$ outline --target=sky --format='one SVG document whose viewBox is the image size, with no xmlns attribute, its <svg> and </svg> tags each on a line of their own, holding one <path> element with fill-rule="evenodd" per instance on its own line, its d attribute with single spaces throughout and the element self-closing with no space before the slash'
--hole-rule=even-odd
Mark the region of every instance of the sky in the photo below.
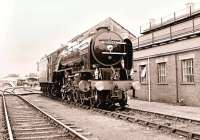
<svg viewBox="0 0 200 140">
<path fill-rule="evenodd" d="M 111 17 L 131 32 L 137 36 L 139 35 L 139 27 L 148 22 L 152 18 L 158 18 L 169 14 L 185 7 L 185 4 L 189 2 L 200 3 L 200 0 L 0 0 L 0 76 L 11 73 L 15 73 L 23 75 L 32 72 L 36 72 L 37 68 L 36 63 L 46 54 L 48 54 L 60 47 L 73 37 L 83 32 L 108 17 Z"/>
</svg>

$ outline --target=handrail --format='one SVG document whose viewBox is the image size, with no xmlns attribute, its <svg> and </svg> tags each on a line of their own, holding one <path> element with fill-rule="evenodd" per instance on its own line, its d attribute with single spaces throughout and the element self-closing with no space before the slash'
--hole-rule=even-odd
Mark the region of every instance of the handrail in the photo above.
<svg viewBox="0 0 200 140">
<path fill-rule="evenodd" d="M 185 28 L 179 30 L 173 31 L 173 29 L 170 33 L 170 31 L 162 35 L 157 36 L 153 36 L 153 35 L 147 39 L 142 40 L 141 38 L 143 38 L 143 36 L 139 37 L 138 38 L 133 44 L 133 47 L 136 48 L 143 46 L 149 45 L 151 44 L 160 42 L 167 39 L 172 39 L 176 37 L 183 36 L 181 35 L 186 35 L 191 33 L 195 33 L 200 30 L 200 24 L 196 24 L 196 25 Z"/>
<path fill-rule="evenodd" d="M 180 9 L 179 10 L 169 14 L 164 17 L 162 17 L 157 19 L 153 19 L 147 23 L 143 24 L 145 25 L 140 26 L 140 33 L 149 31 L 156 28 L 161 27 L 161 26 L 169 24 L 176 21 L 181 20 L 188 17 L 195 15 L 200 13 L 200 3 L 193 3 L 196 5 L 190 5 L 186 8 Z"/>
</svg>

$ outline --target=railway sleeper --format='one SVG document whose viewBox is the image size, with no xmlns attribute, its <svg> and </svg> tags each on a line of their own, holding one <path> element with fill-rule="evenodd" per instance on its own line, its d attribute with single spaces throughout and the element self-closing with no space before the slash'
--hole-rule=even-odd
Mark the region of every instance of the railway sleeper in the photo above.
<svg viewBox="0 0 200 140">
<path fill-rule="evenodd" d="M 188 137 L 188 138 L 192 136 L 191 134 L 183 130 L 176 130 L 175 133 L 182 136 Z"/>
<path fill-rule="evenodd" d="M 30 132 L 39 132 L 47 130 L 52 130 L 56 129 L 54 128 L 50 126 L 51 127 L 46 127 L 32 128 L 23 128 L 15 129 L 16 134 L 17 133 Z"/>
<path fill-rule="evenodd" d="M 41 117 L 41 115 L 34 115 L 34 119 L 33 116 L 15 116 L 15 119 L 17 120 L 20 119 L 18 120 L 22 119 L 20 120 L 28 119 L 33 120 L 42 118 Z M 10 115 L 11 115 L 11 114 L 10 113 Z"/>
<path fill-rule="evenodd" d="M 198 134 L 193 134 L 192 137 L 193 135 L 193 139 L 200 140 L 200 135 Z"/>
<path fill-rule="evenodd" d="M 45 129 L 47 130 L 40 131 L 34 132 L 36 131 L 29 132 L 31 131 L 27 132 L 23 132 L 19 133 L 19 132 L 14 134 L 14 136 L 18 138 L 19 137 L 35 137 L 38 136 L 36 137 L 41 136 L 50 136 L 55 134 L 56 133 L 60 135 L 62 135 L 62 132 L 57 131 L 59 130 L 53 129 L 55 130 L 51 130 Z"/>
<path fill-rule="evenodd" d="M 66 137 L 60 136 L 62 135 L 52 135 L 48 136 L 42 136 L 28 137 L 19 137 L 15 139 L 18 140 L 37 140 L 35 139 L 42 140 L 48 140 L 46 139 L 51 140 L 67 140 Z M 70 137 L 69 140 L 71 140 Z"/>
<path fill-rule="evenodd" d="M 18 129 L 23 128 L 21 129 L 26 128 L 33 128 L 44 127 L 48 127 L 52 125 L 49 124 L 42 124 L 38 125 L 27 125 L 15 126 L 14 124 L 13 129 L 16 130 L 14 129 Z"/>
<path fill-rule="evenodd" d="M 17 122 L 13 123 L 14 125 L 12 126 L 16 126 L 27 125 L 39 125 L 47 123 L 46 121 L 37 121 L 39 122 L 34 121 L 36 122 L 32 121 L 27 122 L 29 121 L 25 122 Z"/>
<path fill-rule="evenodd" d="M 12 120 L 12 123 L 20 123 L 33 122 L 40 122 L 45 121 L 43 119 L 39 119 L 27 120 L 22 119 L 18 120 Z"/>
</svg>

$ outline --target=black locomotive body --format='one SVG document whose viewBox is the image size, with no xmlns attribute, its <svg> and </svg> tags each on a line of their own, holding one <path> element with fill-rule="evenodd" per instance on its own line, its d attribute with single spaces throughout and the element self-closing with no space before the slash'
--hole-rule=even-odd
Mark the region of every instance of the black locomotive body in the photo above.
<svg viewBox="0 0 200 140">
<path fill-rule="evenodd" d="M 72 43 L 67 46 L 60 49 L 51 54 L 45 58 L 41 59 L 40 66 L 40 83 L 41 89 L 45 95 L 46 94 L 50 96 L 62 98 L 63 100 L 67 100 L 75 102 L 78 102 L 82 104 L 86 103 L 92 106 L 111 105 L 118 103 L 122 106 L 125 106 L 127 103 L 127 91 L 133 89 L 133 81 L 131 80 L 130 73 L 132 66 L 132 45 L 130 39 L 123 39 L 118 33 L 111 31 L 105 27 L 101 27 L 92 35 L 74 44 Z"/>
</svg>

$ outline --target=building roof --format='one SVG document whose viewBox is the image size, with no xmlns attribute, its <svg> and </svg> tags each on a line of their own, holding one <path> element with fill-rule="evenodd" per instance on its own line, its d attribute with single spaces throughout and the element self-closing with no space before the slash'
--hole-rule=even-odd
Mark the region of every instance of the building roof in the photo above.
<svg viewBox="0 0 200 140">
<path fill-rule="evenodd" d="M 88 38 L 89 38 L 94 35 L 98 28 L 103 27 L 107 27 L 112 31 L 114 31 L 120 34 L 121 34 L 124 39 L 127 38 L 129 38 L 132 42 L 135 38 L 136 40 L 136 36 L 130 32 L 130 31 L 125 28 L 120 24 L 110 17 L 109 17 L 104 20 L 100 22 L 94 26 L 90 28 L 84 32 L 80 34 L 79 34 L 71 39 L 68 43 L 64 45 L 63 43 L 62 46 L 57 49 L 48 55 L 43 58 L 45 58 L 49 56 L 52 56 L 53 54 L 58 52 L 58 50 L 62 51 L 65 48 L 71 45 L 72 44 L 77 44 L 75 43 L 80 42 Z"/>
<path fill-rule="evenodd" d="M 69 41 L 70 42 L 72 42 L 85 39 L 85 38 L 89 38 L 88 37 L 93 35 L 99 27 L 109 27 L 109 29 L 111 29 L 113 31 L 119 32 L 121 34 L 126 34 L 126 36 L 132 40 L 136 38 L 136 36 L 129 31 L 120 24 L 110 17 L 109 17 L 104 20 L 100 22 L 94 26 L 82 33 L 76 36 Z"/>
</svg>

